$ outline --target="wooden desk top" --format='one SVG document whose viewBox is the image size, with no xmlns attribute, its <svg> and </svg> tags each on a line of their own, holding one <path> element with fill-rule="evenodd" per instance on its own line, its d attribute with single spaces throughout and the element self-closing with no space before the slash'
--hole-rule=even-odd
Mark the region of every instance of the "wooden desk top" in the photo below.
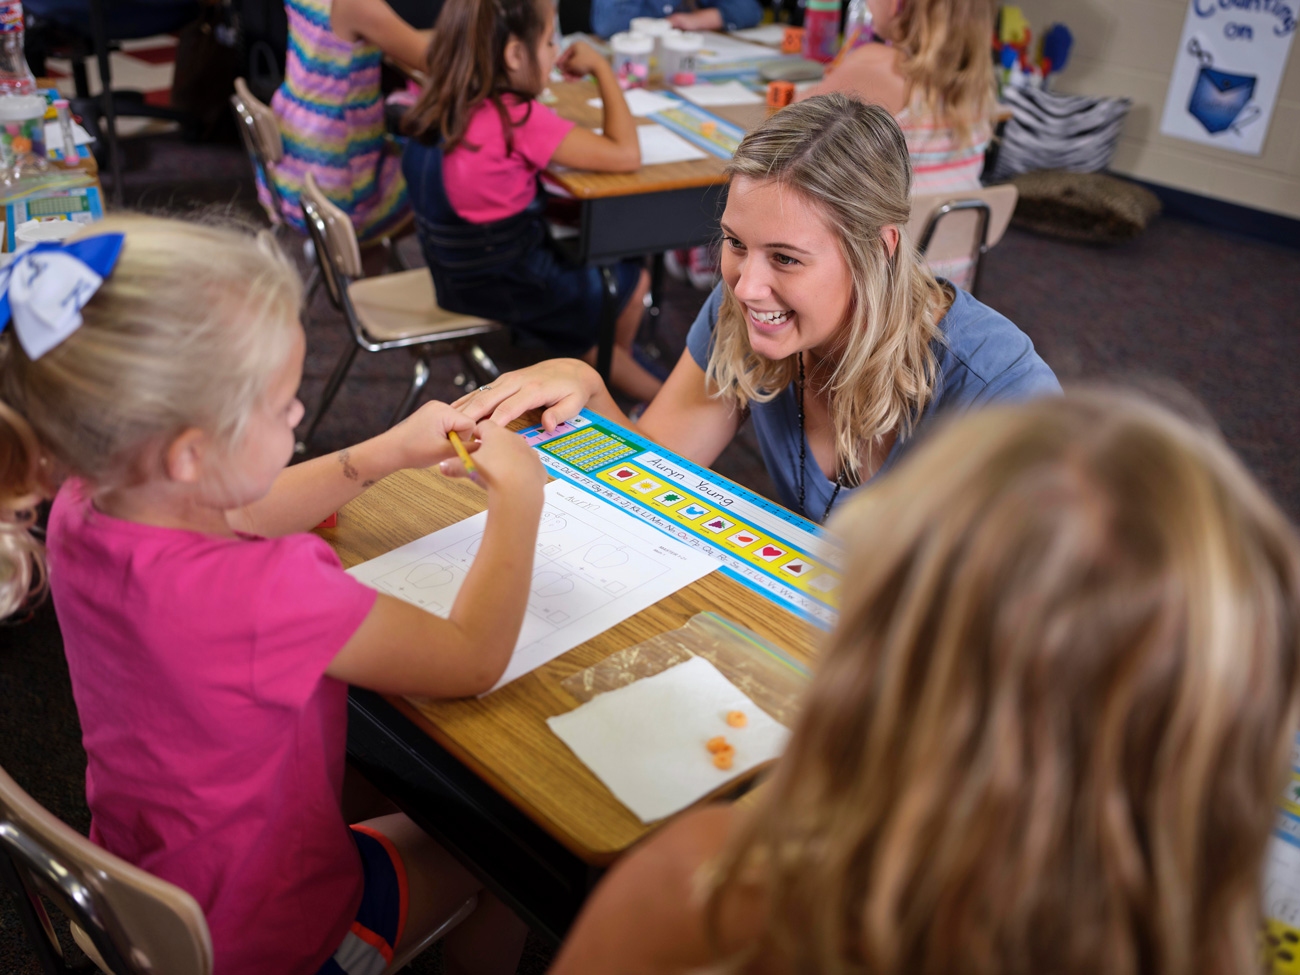
<svg viewBox="0 0 1300 975">
<path fill-rule="evenodd" d="M 548 177 L 579 199 L 588 199 L 712 185 L 724 182 L 725 159 L 710 155 L 704 159 L 645 166 L 632 173 L 600 173 L 576 170 L 548 171 Z M 552 83 L 549 87 L 557 99 L 551 107 L 563 117 L 589 128 L 601 127 L 604 110 L 587 104 L 600 93 L 593 79 L 577 82 Z M 747 130 L 754 127 L 766 118 L 770 111 L 765 104 L 736 106 L 710 106 L 708 111 Z M 651 119 L 638 117 L 633 120 L 639 125 L 655 124 Z"/>
<path fill-rule="evenodd" d="M 819 636 L 814 628 L 733 580 L 716 571 L 485 698 L 420 703 L 419 707 L 402 698 L 389 699 L 412 721 L 578 857 L 593 865 L 606 865 L 650 831 L 616 799 L 546 726 L 545 718 L 572 710 L 580 703 L 560 687 L 560 681 L 616 651 L 685 624 L 693 614 L 711 610 L 738 621 L 807 662 Z M 428 471 L 402 471 L 381 481 L 341 511 L 337 528 L 320 530 L 348 568 L 483 510 L 485 497 L 478 487 Z"/>
</svg>

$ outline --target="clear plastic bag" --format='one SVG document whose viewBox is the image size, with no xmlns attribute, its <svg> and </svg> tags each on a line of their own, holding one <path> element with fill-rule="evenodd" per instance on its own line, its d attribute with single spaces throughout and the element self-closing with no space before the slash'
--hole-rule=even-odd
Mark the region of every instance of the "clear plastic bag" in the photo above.
<svg viewBox="0 0 1300 975">
<path fill-rule="evenodd" d="M 789 727 L 797 714 L 800 700 L 811 676 L 810 671 L 784 651 L 746 628 L 713 612 L 696 614 L 683 626 L 612 654 L 597 664 L 576 673 L 561 682 L 563 689 L 583 703 L 600 694 L 657 674 L 694 656 L 699 656 L 709 661 L 732 683 L 774 719 Z"/>
</svg>

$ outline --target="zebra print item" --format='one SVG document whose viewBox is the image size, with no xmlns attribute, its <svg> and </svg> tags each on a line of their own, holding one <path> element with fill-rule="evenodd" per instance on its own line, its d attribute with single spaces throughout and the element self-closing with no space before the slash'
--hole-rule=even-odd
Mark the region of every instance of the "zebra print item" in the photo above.
<svg viewBox="0 0 1300 975">
<path fill-rule="evenodd" d="M 1008 87 L 1002 92 L 1001 101 L 1013 113 L 1004 128 L 990 182 L 1003 181 L 1017 174 L 1037 170 L 1060 169 L 1078 172 L 1094 172 L 1104 169 L 1113 157 L 1124 120 L 1132 104 L 1129 98 L 1076 96 L 1063 95 L 1025 87 Z"/>
</svg>

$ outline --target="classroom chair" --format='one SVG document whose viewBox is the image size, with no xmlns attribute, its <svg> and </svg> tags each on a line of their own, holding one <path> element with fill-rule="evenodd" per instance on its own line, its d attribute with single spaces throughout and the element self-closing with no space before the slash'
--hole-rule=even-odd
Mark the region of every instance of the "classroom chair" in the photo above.
<svg viewBox="0 0 1300 975">
<path fill-rule="evenodd" d="M 71 101 L 72 111 L 83 119 L 92 135 L 103 137 L 112 179 L 111 190 L 114 206 L 122 206 L 121 156 L 116 129 L 117 116 L 142 116 L 178 121 L 187 132 L 194 132 L 198 120 L 189 113 L 147 102 L 142 93 L 113 89 L 109 54 L 123 42 L 177 31 L 200 17 L 200 0 L 26 0 L 26 13 L 31 19 L 27 48 L 34 72 L 43 77 L 45 54 L 62 47 L 72 62 L 75 96 Z M 90 97 L 86 64 L 93 58 L 98 66 L 102 94 Z"/>
<path fill-rule="evenodd" d="M 430 273 L 424 268 L 363 277 L 360 250 L 355 231 L 347 215 L 325 197 L 312 174 L 308 173 L 300 200 L 313 243 L 320 273 L 332 303 L 343 316 L 353 339 L 337 364 L 324 389 L 321 400 L 298 445 L 299 453 L 307 450 L 318 425 L 338 391 L 358 351 L 377 352 L 406 347 L 416 357 L 412 382 L 393 416 L 393 425 L 410 415 L 429 377 L 429 364 L 435 356 L 458 353 L 465 370 L 455 381 L 468 390 L 499 376 L 497 367 L 475 340 L 504 326 L 483 318 L 449 312 L 439 307 Z"/>
<path fill-rule="evenodd" d="M 71 922 L 73 937 L 100 970 L 115 975 L 141 975 L 166 972 L 170 975 L 211 975 L 213 958 L 207 923 L 198 904 L 188 893 L 104 851 L 45 810 L 0 768 L 0 882 L 17 894 L 18 909 L 29 939 L 47 975 L 85 970 L 68 965 L 42 901 L 41 894 Z"/>
<path fill-rule="evenodd" d="M 14 892 L 24 927 L 45 975 L 66 975 L 86 971 L 83 964 L 71 965 L 65 957 L 42 899 L 48 900 L 69 920 L 72 938 L 100 972 L 111 975 L 211 975 L 214 955 L 203 910 L 189 893 L 110 854 L 61 822 L 26 793 L 4 770 L 0 768 L 0 884 Z M 394 974 L 460 924 L 477 907 L 477 897 L 471 896 L 420 940 L 395 955 L 384 972 Z"/>
<path fill-rule="evenodd" d="M 975 294 L 984 254 L 1002 238 L 1014 211 L 1018 195 L 1015 186 L 1007 184 L 956 193 L 919 194 L 913 197 L 909 233 L 932 270 Z"/>
</svg>

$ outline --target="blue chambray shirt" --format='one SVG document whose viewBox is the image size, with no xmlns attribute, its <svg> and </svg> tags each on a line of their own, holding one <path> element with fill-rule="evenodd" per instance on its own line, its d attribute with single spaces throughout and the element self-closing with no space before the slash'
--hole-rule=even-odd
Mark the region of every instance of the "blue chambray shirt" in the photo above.
<svg viewBox="0 0 1300 975">
<path fill-rule="evenodd" d="M 939 325 L 944 340 L 933 343 L 939 371 L 939 390 L 908 438 L 898 437 L 873 479 L 887 472 L 912 448 L 928 424 L 939 414 L 994 402 L 1021 401 L 1045 395 L 1060 395 L 1062 389 L 1052 370 L 1035 351 L 1031 340 L 1004 316 L 956 288 L 956 298 Z M 769 402 L 751 402 L 751 418 L 763 457 L 781 503 L 797 512 L 799 504 L 798 475 L 801 434 L 795 389 L 793 383 Z M 706 369 L 712 336 L 722 299 L 722 283 L 718 284 L 702 307 L 687 336 L 687 350 L 701 369 Z M 810 449 L 805 450 L 804 476 L 806 516 L 820 521 L 836 486 L 817 465 Z M 835 500 L 836 508 L 862 486 L 841 490 Z"/>
</svg>

